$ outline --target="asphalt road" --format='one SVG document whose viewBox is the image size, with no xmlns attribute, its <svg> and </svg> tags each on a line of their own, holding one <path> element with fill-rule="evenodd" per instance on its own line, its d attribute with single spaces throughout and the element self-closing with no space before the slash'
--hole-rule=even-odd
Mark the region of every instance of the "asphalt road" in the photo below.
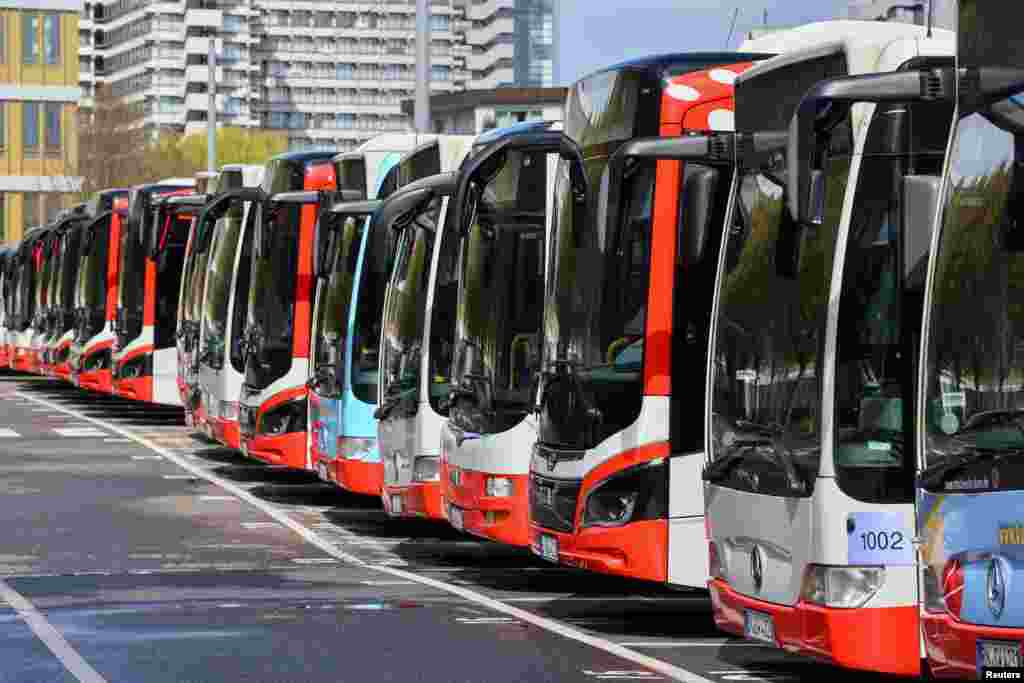
<svg viewBox="0 0 1024 683">
<path fill-rule="evenodd" d="M 190 434 L 180 412 L 97 396 L 50 379 L 0 375 L 0 607 L 0 681 L 114 683 L 387 681 L 418 682 L 653 680 L 720 681 L 883 680 L 796 659 L 770 648 L 724 636 L 714 628 L 705 592 L 679 592 L 548 565 L 526 552 L 476 540 L 440 524 L 389 520 L 376 500 L 349 495 L 319 482 L 314 475 L 263 466 Z"/>
</svg>

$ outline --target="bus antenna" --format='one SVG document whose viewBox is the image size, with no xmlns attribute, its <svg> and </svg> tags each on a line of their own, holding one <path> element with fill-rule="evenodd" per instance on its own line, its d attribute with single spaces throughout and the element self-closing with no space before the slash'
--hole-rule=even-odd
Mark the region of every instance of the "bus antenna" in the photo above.
<svg viewBox="0 0 1024 683">
<path fill-rule="evenodd" d="M 732 21 L 727 38 L 725 44 L 725 48 L 727 49 L 729 45 L 730 40 L 735 27 L 739 11 L 738 5 L 734 10 Z"/>
</svg>

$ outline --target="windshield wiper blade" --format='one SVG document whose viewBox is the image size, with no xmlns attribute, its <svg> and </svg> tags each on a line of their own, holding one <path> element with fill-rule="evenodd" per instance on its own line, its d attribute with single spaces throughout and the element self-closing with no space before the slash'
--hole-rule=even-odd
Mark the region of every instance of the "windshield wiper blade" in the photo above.
<svg viewBox="0 0 1024 683">
<path fill-rule="evenodd" d="M 940 487 L 954 474 L 961 471 L 970 464 L 985 460 L 991 460 L 994 464 L 1008 457 L 1024 455 L 1024 449 L 1000 449 L 969 446 L 964 448 L 961 452 L 952 454 L 945 459 L 924 469 L 918 474 L 917 481 L 919 487 L 928 489 Z"/>
</svg>

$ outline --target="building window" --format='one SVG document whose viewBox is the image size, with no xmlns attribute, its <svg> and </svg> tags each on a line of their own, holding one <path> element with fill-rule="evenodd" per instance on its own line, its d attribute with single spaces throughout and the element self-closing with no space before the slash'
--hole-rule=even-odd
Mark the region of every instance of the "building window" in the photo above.
<svg viewBox="0 0 1024 683">
<path fill-rule="evenodd" d="M 6 62 L 7 29 L 6 22 L 6 15 L 0 14 L 0 64 L 5 64 Z"/>
<path fill-rule="evenodd" d="M 3 242 L 7 240 L 6 222 L 6 194 L 0 192 L 0 242 Z"/>
<path fill-rule="evenodd" d="M 23 202 L 23 234 L 27 233 L 31 228 L 36 227 L 39 223 L 39 193 L 33 193 L 27 192 L 22 194 Z"/>
<path fill-rule="evenodd" d="M 447 81 L 450 77 L 450 67 L 446 66 L 431 66 L 431 80 L 440 81 Z"/>
<path fill-rule="evenodd" d="M 45 118 L 45 148 L 47 156 L 56 157 L 61 157 L 62 141 L 61 119 L 62 109 L 62 104 L 58 103 L 46 103 L 44 108 Z"/>
<path fill-rule="evenodd" d="M 432 31 L 447 31 L 450 26 L 450 17 L 447 15 L 432 15 L 430 25 Z"/>
<path fill-rule="evenodd" d="M 49 65 L 54 65 L 59 63 L 60 57 L 60 16 L 56 14 L 48 14 L 43 16 L 43 39 L 45 63 Z"/>
<path fill-rule="evenodd" d="M 37 64 L 39 25 L 39 15 L 32 13 L 26 13 L 22 15 L 23 32 L 23 62 L 26 64 Z"/>
<path fill-rule="evenodd" d="M 39 154 L 40 141 L 39 128 L 39 103 L 25 102 L 23 105 L 23 136 L 24 156 L 27 158 L 38 158 Z"/>
<path fill-rule="evenodd" d="M 6 103 L 0 101 L 0 154 L 6 153 L 7 139 L 6 112 Z"/>
<path fill-rule="evenodd" d="M 235 15 L 223 15 L 223 31 L 229 33 L 237 33 L 242 31 L 243 25 L 243 17 Z"/>
</svg>

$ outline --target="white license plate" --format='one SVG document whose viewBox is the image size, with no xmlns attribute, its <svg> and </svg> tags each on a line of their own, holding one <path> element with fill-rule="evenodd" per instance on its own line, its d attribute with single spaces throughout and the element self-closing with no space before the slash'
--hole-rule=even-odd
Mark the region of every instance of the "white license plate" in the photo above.
<svg viewBox="0 0 1024 683">
<path fill-rule="evenodd" d="M 453 505 L 449 506 L 449 520 L 451 525 L 458 530 L 464 530 L 464 522 L 463 511 L 459 508 Z"/>
<path fill-rule="evenodd" d="M 75 387 L 80 386 L 80 380 L 79 376 L 76 375 L 72 377 L 72 382 Z"/>
<path fill-rule="evenodd" d="M 1022 666 L 1021 649 L 1022 645 L 1020 643 L 1005 641 L 994 641 L 978 640 L 978 666 L 979 670 L 986 667 L 1007 668 L 1018 668 Z"/>
<path fill-rule="evenodd" d="M 317 467 L 318 475 L 320 479 L 326 482 L 330 481 L 326 464 L 322 462 L 318 462 Z"/>
<path fill-rule="evenodd" d="M 776 643 L 775 637 L 774 626 L 770 615 L 758 612 L 747 610 L 745 613 L 745 633 L 746 637 L 751 639 L 774 644 Z"/>
<path fill-rule="evenodd" d="M 191 413 L 186 413 L 185 416 L 186 426 L 191 427 L 195 426 L 194 425 L 194 421 L 193 417 Z"/>
<path fill-rule="evenodd" d="M 391 495 L 391 512 L 394 514 L 402 514 L 402 500 L 400 495 Z"/>
<path fill-rule="evenodd" d="M 540 534 L 540 554 L 545 559 L 554 562 L 558 562 L 559 557 L 558 550 L 558 541 L 556 537 L 545 534 Z"/>
</svg>

